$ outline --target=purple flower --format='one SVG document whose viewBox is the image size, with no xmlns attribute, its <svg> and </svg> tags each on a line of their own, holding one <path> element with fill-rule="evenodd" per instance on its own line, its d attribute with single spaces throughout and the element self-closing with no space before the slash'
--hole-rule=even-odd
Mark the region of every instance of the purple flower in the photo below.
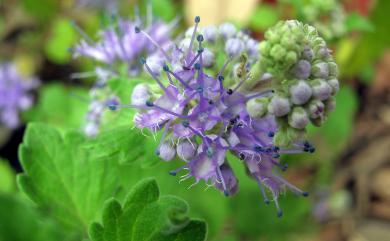
<svg viewBox="0 0 390 241">
<path fill-rule="evenodd" d="M 153 38 L 153 42 L 143 35 L 138 34 L 133 30 L 143 26 L 142 22 L 138 21 L 132 21 L 122 18 L 118 18 L 116 22 L 107 27 L 99 33 L 99 40 L 95 41 L 91 38 L 80 28 L 74 24 L 75 29 L 84 37 L 72 50 L 74 57 L 85 57 L 103 64 L 113 65 L 119 62 L 128 65 L 129 75 L 135 75 L 139 73 L 139 65 L 138 60 L 142 54 L 146 53 L 149 55 L 158 54 L 158 46 L 165 49 L 169 47 L 170 41 L 169 35 L 172 27 L 176 24 L 174 20 L 170 25 L 160 21 L 153 21 L 150 26 L 146 26 L 145 30 L 150 38 Z"/>
<path fill-rule="evenodd" d="M 157 74 L 151 69 L 147 60 L 142 59 L 145 68 L 161 88 L 162 94 L 154 100 L 149 98 L 144 104 L 125 105 L 139 110 L 134 120 L 136 127 L 141 129 L 146 128 L 153 132 L 163 130 L 157 151 L 160 155 L 162 149 L 169 154 L 169 159 L 176 155 L 187 163 L 170 174 L 175 175 L 183 170 L 187 170 L 187 174 L 181 177 L 181 181 L 194 177 L 195 184 L 204 181 L 220 190 L 227 196 L 232 195 L 238 191 L 238 182 L 227 160 L 227 152 L 231 153 L 241 160 L 247 168 L 250 175 L 258 182 L 260 190 L 266 203 L 273 201 L 278 211 L 278 216 L 283 215 L 278 203 L 279 194 L 286 188 L 300 195 L 307 196 L 307 194 L 291 184 L 275 172 L 275 168 L 285 171 L 287 165 L 282 163 L 278 157 L 282 154 L 290 154 L 304 152 L 313 152 L 314 148 L 309 143 L 301 141 L 296 141 L 289 147 L 281 147 L 273 145 L 273 137 L 278 130 L 278 126 L 274 115 L 270 114 L 256 118 L 250 116 L 247 110 L 247 103 L 254 99 L 273 95 L 273 91 L 269 89 L 263 90 L 254 89 L 250 92 L 241 92 L 240 86 L 248 79 L 246 75 L 232 86 L 226 86 L 224 75 L 229 76 L 224 65 L 217 76 L 206 74 L 203 60 L 204 50 L 203 46 L 205 41 L 202 35 L 197 35 L 197 30 L 199 18 L 196 18 L 195 25 L 188 48 L 184 51 L 179 51 L 174 47 L 169 53 L 160 48 L 165 59 L 161 74 Z M 273 110 L 278 116 L 287 114 L 290 108 L 288 99 L 281 97 L 279 102 L 274 98 Z M 227 34 L 233 31 L 230 25 L 226 25 L 222 28 Z M 137 96 L 146 90 L 136 88 L 132 96 Z M 301 124 L 303 118 L 293 116 L 293 121 Z M 196 41 L 197 49 L 193 50 Z M 147 36 L 146 31 L 141 34 Z"/>
<path fill-rule="evenodd" d="M 0 65 L 0 124 L 12 129 L 17 127 L 20 121 L 19 118 L 19 112 L 28 109 L 32 105 L 33 99 L 32 95 L 29 93 L 32 89 L 36 88 L 39 83 L 37 79 L 33 78 L 26 78 L 19 74 L 14 64 L 10 63 L 4 63 Z"/>
</svg>

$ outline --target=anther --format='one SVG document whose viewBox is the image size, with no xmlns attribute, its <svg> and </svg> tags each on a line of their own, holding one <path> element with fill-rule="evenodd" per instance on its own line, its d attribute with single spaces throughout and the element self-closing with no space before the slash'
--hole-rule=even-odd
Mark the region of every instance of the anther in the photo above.
<svg viewBox="0 0 390 241">
<path fill-rule="evenodd" d="M 268 133 L 268 137 L 274 137 L 275 133 L 271 131 L 269 132 Z"/>
<path fill-rule="evenodd" d="M 201 67 L 200 63 L 195 63 L 194 68 L 197 70 L 199 70 Z"/>
<path fill-rule="evenodd" d="M 154 105 L 152 101 L 148 100 L 145 102 L 146 106 L 151 107 L 155 106 Z"/>
<path fill-rule="evenodd" d="M 204 39 L 202 34 L 199 34 L 197 37 L 197 41 L 202 42 Z"/>
<path fill-rule="evenodd" d="M 301 194 L 305 197 L 308 197 L 309 195 L 309 193 L 308 192 L 304 192 Z"/>
<path fill-rule="evenodd" d="M 244 160 L 245 159 L 245 155 L 242 153 L 240 153 L 239 156 L 240 160 Z"/>
<path fill-rule="evenodd" d="M 135 31 L 135 33 L 140 33 L 141 29 L 140 31 L 140 28 L 136 26 L 134 29 Z"/>
<path fill-rule="evenodd" d="M 221 75 L 219 75 L 218 78 L 218 80 L 222 82 L 224 79 L 225 78 Z"/>
<path fill-rule="evenodd" d="M 169 69 L 168 65 L 164 64 L 163 67 L 164 72 L 165 71 L 169 71 Z"/>
<path fill-rule="evenodd" d="M 113 111 L 117 110 L 117 105 L 115 104 L 109 104 L 108 107 L 111 111 Z"/>
<path fill-rule="evenodd" d="M 188 126 L 189 128 L 189 124 L 190 125 L 188 121 L 184 121 L 183 120 L 182 125 L 187 128 Z"/>
<path fill-rule="evenodd" d="M 195 23 L 199 23 L 200 22 L 200 18 L 201 17 L 197 16 L 195 18 Z"/>
<path fill-rule="evenodd" d="M 146 63 L 146 59 L 143 57 L 140 58 L 140 63 L 143 64 L 145 64 Z"/>
<path fill-rule="evenodd" d="M 228 89 L 227 92 L 228 96 L 229 95 L 233 94 L 233 90 L 232 89 Z"/>
</svg>

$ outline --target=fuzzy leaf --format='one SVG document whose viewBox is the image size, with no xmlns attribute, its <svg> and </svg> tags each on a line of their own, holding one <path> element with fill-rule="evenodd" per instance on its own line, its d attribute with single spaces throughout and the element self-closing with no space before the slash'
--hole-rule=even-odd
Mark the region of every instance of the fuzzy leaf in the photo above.
<svg viewBox="0 0 390 241">
<path fill-rule="evenodd" d="M 90 236 L 93 241 L 147 241 L 151 240 L 162 241 L 174 240 L 181 241 L 191 240 L 200 241 L 205 240 L 206 234 L 206 227 L 204 222 L 198 221 L 190 221 L 187 217 L 188 205 L 182 200 L 172 196 L 165 196 L 159 197 L 159 190 L 157 183 L 154 179 L 145 179 L 134 186 L 125 199 L 123 206 L 117 200 L 112 198 L 106 201 L 103 211 L 102 220 L 102 224 L 94 223 L 90 226 Z"/>
<path fill-rule="evenodd" d="M 120 170 L 118 162 L 109 158 L 102 158 L 98 160 L 92 160 L 84 149 L 80 148 L 85 141 L 82 135 L 75 133 L 69 133 L 63 138 L 56 129 L 43 124 L 33 123 L 28 126 L 23 141 L 19 148 L 19 157 L 25 173 L 18 176 L 18 183 L 21 189 L 36 203 L 41 207 L 49 210 L 52 215 L 67 228 L 81 236 L 86 236 L 87 227 L 91 221 L 95 220 L 99 215 L 105 200 L 110 197 L 115 195 L 120 187 L 118 174 Z"/>
</svg>

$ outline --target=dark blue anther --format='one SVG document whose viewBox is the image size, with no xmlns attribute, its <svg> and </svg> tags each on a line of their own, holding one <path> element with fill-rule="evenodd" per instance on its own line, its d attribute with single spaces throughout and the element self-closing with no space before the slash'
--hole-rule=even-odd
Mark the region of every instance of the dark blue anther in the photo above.
<svg viewBox="0 0 390 241">
<path fill-rule="evenodd" d="M 301 194 L 305 197 L 308 197 L 309 195 L 309 193 L 308 192 L 304 192 Z"/>
<path fill-rule="evenodd" d="M 271 131 L 269 132 L 268 133 L 268 137 L 274 137 L 275 133 Z"/>
<path fill-rule="evenodd" d="M 263 152 L 264 150 L 264 148 L 260 146 L 255 146 L 254 149 L 256 152 Z"/>
<path fill-rule="evenodd" d="M 225 78 L 221 75 L 219 75 L 218 78 L 218 80 L 222 82 L 224 79 Z"/>
<path fill-rule="evenodd" d="M 158 157 L 160 155 L 160 151 L 161 150 L 157 149 L 156 148 L 155 153 Z"/>
<path fill-rule="evenodd" d="M 245 159 L 245 155 L 242 153 L 240 153 L 239 156 L 240 160 L 244 160 Z"/>
<path fill-rule="evenodd" d="M 177 172 L 175 171 L 170 171 L 169 174 L 173 176 L 176 176 Z"/>
<path fill-rule="evenodd" d="M 233 94 L 233 90 L 232 89 L 228 89 L 227 92 L 228 95 L 232 95 Z"/>
<path fill-rule="evenodd" d="M 135 27 L 135 29 L 134 27 L 135 33 L 140 33 L 140 28 L 139 27 Z"/>
<path fill-rule="evenodd" d="M 164 72 L 165 71 L 169 71 L 169 69 L 168 65 L 164 64 L 163 67 Z"/>
<path fill-rule="evenodd" d="M 199 53 L 202 53 L 204 50 L 204 48 L 200 48 L 196 51 Z"/>
<path fill-rule="evenodd" d="M 280 156 L 280 155 L 275 153 L 275 154 L 272 155 L 273 158 L 279 158 Z"/>
<path fill-rule="evenodd" d="M 206 152 L 207 156 L 210 158 L 213 156 L 214 152 L 213 148 L 212 147 L 208 147 L 208 148 Z"/>
<path fill-rule="evenodd" d="M 278 210 L 277 213 L 277 217 L 280 218 L 284 215 L 283 214 L 282 210 Z"/>
<path fill-rule="evenodd" d="M 202 91 L 204 90 L 202 86 L 198 86 L 197 89 L 196 89 L 198 93 L 204 92 Z"/>
<path fill-rule="evenodd" d="M 195 63 L 194 68 L 197 70 L 199 70 L 201 67 L 200 63 Z"/>
<path fill-rule="evenodd" d="M 202 42 L 204 39 L 203 35 L 201 34 L 200 33 L 197 37 L 197 40 L 200 42 Z"/>
<path fill-rule="evenodd" d="M 304 147 L 308 147 L 307 148 L 311 147 L 311 144 L 307 141 L 304 142 Z"/>
<path fill-rule="evenodd" d="M 145 106 L 151 107 L 155 106 L 154 105 L 152 101 L 148 100 L 147 100 L 145 104 L 147 105 Z"/>
<path fill-rule="evenodd" d="M 277 152 L 281 149 L 277 146 L 274 146 L 273 149 L 274 152 Z"/>
<path fill-rule="evenodd" d="M 314 153 L 315 152 L 315 148 L 314 147 L 310 147 L 308 151 L 311 153 Z"/>
<path fill-rule="evenodd" d="M 117 104 L 109 104 L 108 107 L 111 111 L 113 111 L 117 110 Z"/>
<path fill-rule="evenodd" d="M 287 170 L 288 168 L 288 164 L 283 164 L 285 165 L 282 165 L 281 169 L 283 172 Z"/>
<path fill-rule="evenodd" d="M 188 121 L 184 121 L 183 120 L 182 125 L 187 128 L 188 126 L 189 128 L 189 124 L 190 125 Z"/>
<path fill-rule="evenodd" d="M 146 63 L 146 59 L 143 57 L 140 58 L 140 63 L 143 64 L 145 64 Z"/>
<path fill-rule="evenodd" d="M 224 190 L 224 194 L 227 198 L 229 195 L 229 194 L 228 190 Z"/>
<path fill-rule="evenodd" d="M 195 23 L 199 23 L 200 22 L 200 18 L 201 17 L 197 16 L 195 18 Z"/>
</svg>

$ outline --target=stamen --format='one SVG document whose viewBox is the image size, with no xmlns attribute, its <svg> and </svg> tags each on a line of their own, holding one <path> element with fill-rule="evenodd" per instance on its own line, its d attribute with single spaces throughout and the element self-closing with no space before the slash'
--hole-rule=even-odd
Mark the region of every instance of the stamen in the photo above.
<svg viewBox="0 0 390 241">
<path fill-rule="evenodd" d="M 162 90 L 163 89 L 166 93 L 167 91 L 165 87 L 159 79 L 152 71 L 146 62 L 146 61 L 144 58 L 142 61 L 141 59 L 141 64 L 142 62 L 145 66 L 148 72 L 158 84 Z"/>
<path fill-rule="evenodd" d="M 221 181 L 222 186 L 224 190 L 224 194 L 226 197 L 229 196 L 229 190 L 227 190 L 226 184 L 221 172 L 220 168 L 219 167 L 219 166 L 216 168 L 217 174 L 219 177 Z"/>
<path fill-rule="evenodd" d="M 188 50 L 187 48 L 186 58 L 188 60 L 190 52 L 192 49 L 193 44 L 197 30 L 199 22 L 200 22 L 200 18 L 201 17 L 197 16 L 195 18 L 195 24 L 193 33 L 191 39 L 190 44 Z"/>
<path fill-rule="evenodd" d="M 176 176 L 178 172 L 179 172 L 184 169 L 188 167 L 188 162 L 187 164 L 182 166 L 175 170 L 169 171 L 169 174 L 173 176 Z"/>
<path fill-rule="evenodd" d="M 290 190 L 299 195 L 301 195 L 305 197 L 309 196 L 308 195 L 308 192 L 305 192 L 290 183 L 283 178 L 280 177 L 276 175 L 273 175 L 273 177 L 274 177 L 283 184 L 287 186 Z"/>
<path fill-rule="evenodd" d="M 172 71 L 168 69 L 168 70 L 165 71 L 168 72 L 168 73 L 173 75 L 180 83 L 188 89 L 192 90 L 194 89 L 190 86 L 182 79 L 173 72 Z"/>
<path fill-rule="evenodd" d="M 269 205 L 270 201 L 267 196 L 263 186 L 262 182 L 259 177 L 256 176 L 256 179 L 260 188 L 261 193 L 263 197 L 263 199 L 266 205 Z"/>
<path fill-rule="evenodd" d="M 272 90 L 265 90 L 265 91 L 257 93 L 252 95 L 246 96 L 245 100 L 246 98 L 246 102 L 247 101 L 251 99 L 264 96 L 275 92 Z"/>
<path fill-rule="evenodd" d="M 94 44 L 94 43 L 93 39 L 88 36 L 85 31 L 80 28 L 75 21 L 71 21 L 71 24 L 74 29 L 88 42 L 90 43 L 88 44 Z"/>
<path fill-rule="evenodd" d="M 142 30 L 138 27 L 135 27 L 135 32 L 138 33 L 142 33 L 153 45 L 157 47 L 167 60 L 170 62 L 171 60 L 169 56 L 163 48 L 152 38 L 149 34 Z"/>
</svg>

